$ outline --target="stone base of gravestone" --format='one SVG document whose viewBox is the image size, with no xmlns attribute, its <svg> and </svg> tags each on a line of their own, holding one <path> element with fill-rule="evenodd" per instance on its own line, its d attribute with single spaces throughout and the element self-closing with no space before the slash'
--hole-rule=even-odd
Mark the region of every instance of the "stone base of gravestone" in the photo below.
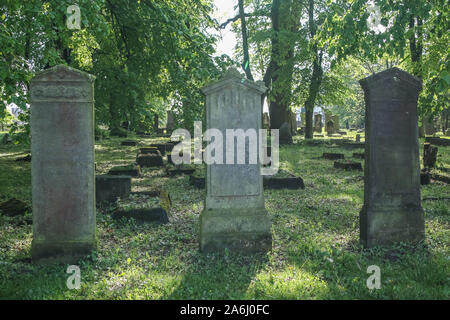
<svg viewBox="0 0 450 320">
<path fill-rule="evenodd" d="M 139 154 L 136 159 L 136 163 L 141 167 L 160 167 L 164 165 L 163 161 L 162 156 L 161 156 L 157 154 Z"/>
<path fill-rule="evenodd" d="M 247 209 L 224 209 L 204 210 L 200 217 L 200 248 L 203 253 L 223 251 L 226 249 L 235 250 L 246 252 L 267 251 L 271 249 L 272 245 L 272 237 L 270 232 L 271 226 L 271 222 L 265 209 L 255 209 L 249 208 Z"/>
<path fill-rule="evenodd" d="M 135 165 L 136 164 L 129 164 L 131 165 L 123 166 L 118 166 L 111 168 L 108 172 L 109 175 L 122 175 L 134 177 L 140 177 L 141 173 L 140 167 Z"/>
<path fill-rule="evenodd" d="M 340 169 L 351 170 L 355 170 L 362 171 L 362 167 L 361 163 L 357 162 L 343 161 L 335 161 L 334 164 L 334 168 Z"/>
<path fill-rule="evenodd" d="M 55 240 L 50 243 L 37 239 L 33 239 L 31 247 L 32 256 L 32 260 L 39 264 L 49 264 L 58 263 L 73 264 L 78 262 L 82 258 L 87 256 L 91 252 L 97 250 L 97 239 L 93 240 L 90 240 L 62 241 Z"/>
<path fill-rule="evenodd" d="M 96 184 L 96 203 L 107 202 L 111 202 L 115 200 L 120 197 L 125 197 L 129 195 L 131 191 L 131 176 L 107 175 L 98 175 L 95 180 Z"/>
<path fill-rule="evenodd" d="M 344 159 L 344 154 L 340 153 L 323 153 L 322 158 L 330 160 L 333 160 Z"/>
</svg>

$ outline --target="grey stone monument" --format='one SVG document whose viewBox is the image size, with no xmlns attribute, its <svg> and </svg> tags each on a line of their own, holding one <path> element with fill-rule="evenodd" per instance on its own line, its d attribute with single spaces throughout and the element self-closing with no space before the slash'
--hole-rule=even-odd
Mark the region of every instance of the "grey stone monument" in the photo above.
<svg viewBox="0 0 450 320">
<path fill-rule="evenodd" d="M 174 130 L 175 126 L 175 120 L 173 111 L 167 111 L 167 120 L 166 129 L 168 134 L 169 134 Z"/>
<path fill-rule="evenodd" d="M 94 99 L 93 86 L 95 77 L 70 67 L 59 65 L 37 74 L 32 80 L 30 86 L 31 115 L 32 185 L 33 225 L 32 258 L 36 260 L 47 258 L 72 261 L 96 248 L 95 186 L 94 169 L 94 112 L 93 105 Z"/>
<path fill-rule="evenodd" d="M 367 247 L 378 245 L 389 245 L 396 242 L 415 242 L 424 239 L 424 218 L 420 195 L 420 164 L 419 160 L 417 99 L 422 86 L 421 80 L 397 68 L 392 68 L 359 81 L 365 93 L 366 112 L 365 119 L 366 126 L 365 140 L 365 168 L 364 205 L 360 214 L 360 237 L 363 244 Z"/>
<path fill-rule="evenodd" d="M 266 90 L 264 85 L 248 80 L 235 69 L 229 69 L 222 79 L 203 88 L 203 92 L 206 96 L 206 121 L 208 129 L 214 128 L 219 130 L 223 136 L 223 154 L 224 164 L 207 164 L 206 188 L 207 192 L 204 209 L 200 218 L 200 251 L 205 252 L 221 251 L 226 248 L 243 251 L 261 251 L 270 250 L 272 241 L 271 232 L 271 221 L 265 208 L 261 167 L 258 156 L 257 164 L 250 164 L 249 143 L 245 142 L 245 164 L 226 164 L 227 149 L 226 129 L 255 129 L 257 133 L 261 126 L 261 117 L 262 113 L 261 96 Z M 234 151 L 238 147 L 234 138 Z M 234 153 L 234 163 L 236 163 L 236 151 Z"/>
<path fill-rule="evenodd" d="M 315 114 L 314 117 L 314 131 L 319 132 L 317 133 L 322 133 L 322 115 L 320 114 Z"/>
</svg>

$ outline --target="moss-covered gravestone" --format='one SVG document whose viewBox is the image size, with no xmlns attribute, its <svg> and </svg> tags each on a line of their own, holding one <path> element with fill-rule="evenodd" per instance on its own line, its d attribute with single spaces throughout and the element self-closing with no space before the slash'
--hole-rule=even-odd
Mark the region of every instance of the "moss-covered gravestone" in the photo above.
<svg viewBox="0 0 450 320">
<path fill-rule="evenodd" d="M 257 251 L 271 249 L 271 222 L 264 205 L 263 182 L 260 172 L 259 158 L 254 165 L 250 163 L 249 143 L 246 143 L 244 164 L 239 164 L 236 160 L 237 153 L 234 152 L 234 164 L 226 164 L 227 152 L 239 149 L 236 145 L 232 148 L 227 148 L 226 129 L 241 129 L 245 130 L 254 129 L 258 133 L 262 123 L 261 118 L 261 95 L 267 90 L 262 84 L 247 80 L 236 70 L 230 69 L 222 79 L 202 89 L 206 97 L 206 120 L 208 129 L 214 128 L 220 131 L 223 137 L 223 164 L 207 164 L 207 171 L 206 186 L 207 192 L 204 210 L 201 214 L 200 221 L 200 248 L 202 252 L 220 251 L 226 248 L 247 251 Z M 205 152 L 207 158 L 209 153 Z M 229 158 L 233 157 L 230 153 Z"/>
<path fill-rule="evenodd" d="M 421 80 L 397 68 L 392 68 L 371 76 L 360 81 L 365 94 L 366 107 L 365 162 L 365 173 L 364 204 L 360 214 L 360 237 L 363 244 L 368 247 L 376 245 L 389 245 L 396 242 L 415 242 L 424 239 L 424 217 L 421 205 L 420 190 L 420 171 L 418 137 L 417 99 L 422 86 Z"/>
<path fill-rule="evenodd" d="M 94 167 L 94 111 L 93 107 L 94 95 L 93 90 L 94 76 L 65 66 L 59 65 L 37 74 L 31 82 L 30 87 L 31 114 L 32 184 L 33 237 L 32 246 L 32 260 L 39 260 L 43 258 L 54 258 L 58 261 L 71 261 L 83 255 L 90 253 L 96 246 L 95 188 Z"/>
</svg>

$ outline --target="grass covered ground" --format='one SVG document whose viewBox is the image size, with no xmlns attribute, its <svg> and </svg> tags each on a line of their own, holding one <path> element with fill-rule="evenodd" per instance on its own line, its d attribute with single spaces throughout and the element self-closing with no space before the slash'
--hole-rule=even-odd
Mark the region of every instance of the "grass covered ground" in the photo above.
<svg viewBox="0 0 450 320">
<path fill-rule="evenodd" d="M 97 210 L 98 250 L 79 262 L 82 283 L 80 290 L 70 290 L 66 288 L 67 265 L 36 265 L 29 262 L 33 227 L 26 222 L 26 217 L 0 217 L 0 298 L 25 299 L 450 299 L 450 253 L 450 200 L 426 200 L 421 203 L 425 211 L 426 241 L 418 246 L 400 244 L 389 249 L 377 248 L 365 250 L 359 246 L 359 212 L 363 202 L 363 173 L 359 171 L 344 171 L 333 168 L 333 161 L 319 159 L 323 152 L 342 152 L 350 160 L 353 152 L 363 152 L 362 149 L 348 150 L 341 147 L 307 146 L 301 138 L 296 137 L 296 144 L 282 147 L 280 151 L 281 167 L 303 177 L 306 186 L 305 190 L 265 190 L 266 207 L 273 221 L 273 250 L 266 254 L 244 255 L 233 253 L 202 255 L 198 249 L 199 216 L 203 207 L 204 191 L 189 185 L 188 176 L 166 177 L 163 171 L 144 170 L 144 178 L 133 179 L 133 191 L 153 190 L 163 187 L 169 190 L 172 199 L 171 222 L 165 225 L 139 224 L 133 221 L 113 220 L 110 213 L 118 204 Z M 25 155 L 29 147 L 18 145 L 0 146 L 0 202 L 13 197 L 31 203 L 30 163 L 14 162 L 15 158 Z M 135 160 L 137 147 L 121 147 L 119 138 L 100 141 L 96 146 L 97 174 L 104 173 L 114 165 L 127 165 Z M 422 188 L 422 197 L 450 198 L 450 187 L 446 184 L 435 182 Z M 366 287 L 367 269 L 372 264 L 381 268 L 381 290 L 370 290 Z M 450 168 L 450 147 L 439 147 L 438 165 Z M 121 199 L 120 204 L 146 201 L 141 199 Z M 147 144 L 158 140 L 137 138 Z"/>
</svg>

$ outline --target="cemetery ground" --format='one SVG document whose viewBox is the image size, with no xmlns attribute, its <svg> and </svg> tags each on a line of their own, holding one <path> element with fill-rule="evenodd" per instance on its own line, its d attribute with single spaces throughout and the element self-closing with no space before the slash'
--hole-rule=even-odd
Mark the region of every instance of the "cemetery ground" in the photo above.
<svg viewBox="0 0 450 320">
<path fill-rule="evenodd" d="M 70 290 L 66 287 L 67 264 L 44 265 L 31 263 L 30 251 L 32 236 L 31 212 L 24 216 L 10 217 L 0 215 L 0 298 L 15 299 L 450 299 L 450 250 L 450 189 L 447 183 L 436 181 L 421 187 L 422 204 L 425 214 L 425 242 L 415 246 L 402 244 L 387 248 L 363 249 L 359 243 L 359 212 L 363 203 L 363 171 L 348 171 L 334 168 L 333 161 L 321 158 L 324 152 L 344 153 L 346 159 L 364 162 L 351 156 L 355 152 L 363 152 L 363 149 L 348 149 L 336 144 L 307 145 L 303 138 L 296 136 L 293 145 L 281 146 L 280 151 L 280 167 L 304 179 L 305 189 L 293 190 L 264 190 L 265 203 L 272 220 L 273 247 L 270 252 L 262 254 L 241 254 L 230 252 L 219 254 L 203 254 L 199 252 L 199 216 L 202 210 L 206 190 L 191 186 L 187 175 L 167 176 L 164 169 L 155 170 L 142 168 L 142 177 L 132 179 L 132 191 L 150 191 L 165 188 L 169 192 L 172 203 L 170 222 L 166 224 L 140 223 L 134 220 L 114 220 L 111 213 L 118 207 L 151 205 L 152 199 L 133 195 L 109 205 L 97 208 L 97 224 L 98 250 L 78 262 L 81 271 L 81 288 Z M 16 158 L 24 156 L 29 152 L 29 146 L 11 145 L 0 146 L 0 202 L 13 198 L 23 200 L 31 206 L 31 185 L 30 162 L 15 162 Z M 130 164 L 135 161 L 138 146 L 121 146 L 119 137 L 95 142 L 96 174 L 106 173 L 113 166 Z M 370 290 L 366 287 L 367 268 L 372 265 L 380 266 L 381 273 L 381 288 Z M 437 166 L 450 168 L 450 147 L 439 147 Z M 163 141 L 163 138 L 134 138 L 144 145 Z M 353 141 L 357 132 L 347 132 Z M 424 141 L 420 139 L 421 155 Z M 330 140 L 326 137 L 315 140 Z"/>
</svg>

